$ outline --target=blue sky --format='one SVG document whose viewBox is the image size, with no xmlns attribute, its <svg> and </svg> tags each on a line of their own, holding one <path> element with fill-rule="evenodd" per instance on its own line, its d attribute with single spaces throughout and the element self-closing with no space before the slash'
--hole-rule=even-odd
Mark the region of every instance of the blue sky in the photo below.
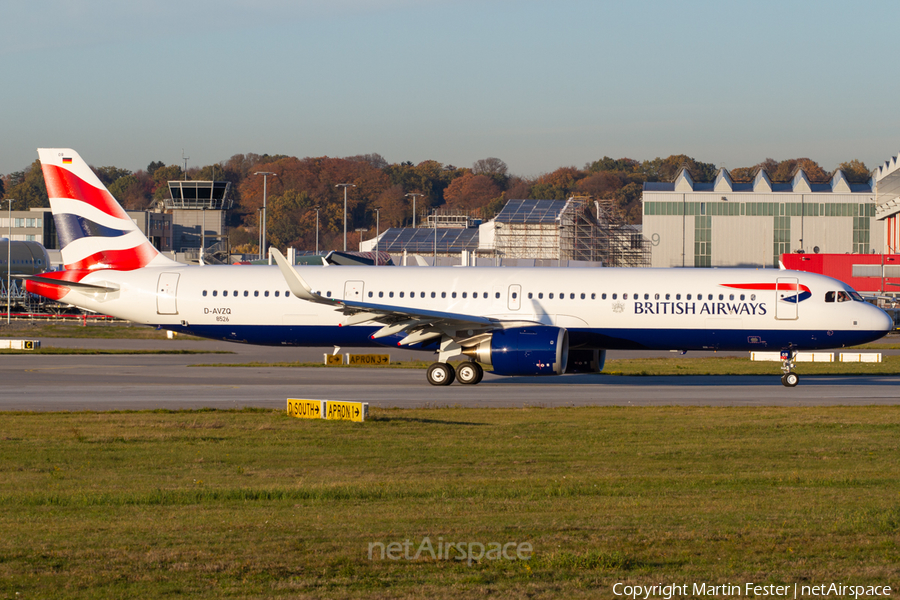
<svg viewBox="0 0 900 600">
<path fill-rule="evenodd" d="M 23 169 L 36 159 L 35 147 L 73 147 L 93 166 L 111 165 L 137 170 L 156 160 L 179 165 L 183 147 L 190 167 L 211 164 L 245 152 L 310 156 L 342 156 L 378 152 L 390 162 L 433 160 L 465 167 L 486 156 L 503 158 L 513 174 L 533 176 L 564 166 L 581 166 L 605 155 L 642 160 L 679 153 L 730 168 L 753 165 L 766 158 L 811 157 L 829 171 L 842 161 L 858 158 L 873 168 L 900 151 L 900 77 L 895 66 L 900 5 L 896 2 L 728 2 L 441 0 L 147 0 L 137 3 L 114 0 L 55 0 L 20 2 L 4 1 L 4 33 L 0 41 L 4 77 L 0 92 L 3 115 L 0 174 Z"/>
</svg>

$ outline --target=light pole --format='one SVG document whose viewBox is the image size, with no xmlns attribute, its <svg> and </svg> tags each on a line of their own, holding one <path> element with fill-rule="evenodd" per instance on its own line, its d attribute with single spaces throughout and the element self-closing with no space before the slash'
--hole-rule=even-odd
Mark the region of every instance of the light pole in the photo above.
<svg viewBox="0 0 900 600">
<path fill-rule="evenodd" d="M 319 212 L 320 208 L 318 204 L 314 207 L 316 214 L 316 253 L 318 256 L 319 250 Z"/>
<path fill-rule="evenodd" d="M 376 208 L 375 210 L 376 214 L 376 234 L 375 257 L 375 261 L 376 259 L 375 265 L 378 266 L 379 264 L 379 238 L 380 230 L 379 223 L 380 209 Z"/>
<path fill-rule="evenodd" d="M 265 258 L 266 254 L 265 248 L 266 244 L 266 213 L 267 191 L 267 175 L 277 176 L 277 174 L 273 172 L 255 172 L 254 175 L 264 175 L 264 191 L 263 198 L 262 219 L 260 227 L 261 240 L 260 247 L 261 260 Z"/>
<path fill-rule="evenodd" d="M 414 192 L 405 194 L 405 197 L 412 197 L 413 206 L 412 217 L 412 228 L 416 228 L 416 201 L 417 197 L 423 196 L 425 194 Z"/>
<path fill-rule="evenodd" d="M 344 191 L 344 215 L 343 238 L 343 249 L 345 253 L 347 250 L 347 187 L 358 187 L 354 184 L 346 183 L 338 184 L 337 183 L 336 187 L 343 187 Z"/>
<path fill-rule="evenodd" d="M 201 230 L 201 236 L 200 259 L 200 263 L 203 264 L 203 258 L 205 246 L 205 206 L 201 206 L 202 221 Z"/>
<path fill-rule="evenodd" d="M 437 220 L 436 209 L 433 209 L 434 239 L 433 266 L 437 266 L 436 263 L 437 238 Z"/>
<path fill-rule="evenodd" d="M 354 230 L 358 233 L 359 233 L 359 237 L 358 250 L 362 251 L 361 250 L 362 234 L 368 231 L 368 229 L 366 228 L 358 228 Z"/>
<path fill-rule="evenodd" d="M 10 316 L 11 274 L 11 204 L 15 200 L 11 198 L 3 199 L 8 202 L 8 227 L 7 246 L 8 250 L 7 257 L 7 283 L 6 287 L 7 305 L 7 325 L 10 325 Z"/>
</svg>

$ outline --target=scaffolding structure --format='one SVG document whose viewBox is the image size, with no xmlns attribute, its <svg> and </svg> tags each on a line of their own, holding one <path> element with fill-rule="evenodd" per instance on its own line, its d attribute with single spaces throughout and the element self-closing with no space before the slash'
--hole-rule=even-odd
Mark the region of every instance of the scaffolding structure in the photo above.
<svg viewBox="0 0 900 600">
<path fill-rule="evenodd" d="M 648 267 L 650 263 L 650 244 L 643 236 L 639 228 L 625 222 L 613 199 L 594 200 L 585 196 L 573 196 L 568 199 L 559 216 L 560 248 L 560 258 L 564 260 L 599 261 L 608 267 Z"/>
<path fill-rule="evenodd" d="M 503 258 L 515 258 L 563 260 L 599 263 L 609 267 L 646 267 L 650 265 L 650 244 L 640 233 L 640 228 L 625 222 L 613 199 L 596 200 L 585 196 L 574 196 L 566 200 L 511 200 L 495 218 L 494 249 Z"/>
</svg>

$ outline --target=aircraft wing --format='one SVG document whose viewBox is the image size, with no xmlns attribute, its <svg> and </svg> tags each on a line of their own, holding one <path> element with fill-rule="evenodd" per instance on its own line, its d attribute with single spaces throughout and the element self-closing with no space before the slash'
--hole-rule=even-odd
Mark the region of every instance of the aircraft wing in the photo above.
<svg viewBox="0 0 900 600">
<path fill-rule="evenodd" d="M 456 341 L 476 338 L 492 330 L 534 323 L 533 321 L 506 320 L 476 315 L 465 314 L 330 298 L 316 294 L 276 248 L 269 248 L 291 291 L 297 297 L 311 302 L 332 306 L 348 317 L 342 325 L 355 325 L 365 323 L 378 323 L 384 325 L 371 336 L 375 339 L 405 332 L 407 336 L 399 345 L 408 345 L 446 336 Z"/>
</svg>

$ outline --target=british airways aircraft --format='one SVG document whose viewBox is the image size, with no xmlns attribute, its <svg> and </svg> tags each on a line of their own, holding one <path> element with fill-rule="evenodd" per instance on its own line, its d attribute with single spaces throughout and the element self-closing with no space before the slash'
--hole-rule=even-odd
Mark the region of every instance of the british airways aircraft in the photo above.
<svg viewBox="0 0 900 600">
<path fill-rule="evenodd" d="M 478 384 L 485 367 L 499 375 L 557 375 L 567 372 L 600 372 L 608 349 L 695 350 L 781 350 L 784 386 L 793 387 L 800 381 L 792 366 L 798 351 L 851 346 L 879 339 L 893 327 L 890 317 L 840 281 L 815 274 L 782 270 L 714 269 L 410 268 L 334 266 L 293 267 L 276 249 L 270 249 L 278 266 L 186 266 L 164 257 L 148 241 L 79 155 L 71 149 L 38 149 L 66 270 L 27 278 L 27 291 L 90 310 L 169 330 L 210 338 L 252 344 L 298 346 L 397 346 L 439 353 L 426 375 L 432 385 Z M 455 368 L 448 360 L 463 357 Z"/>
</svg>

